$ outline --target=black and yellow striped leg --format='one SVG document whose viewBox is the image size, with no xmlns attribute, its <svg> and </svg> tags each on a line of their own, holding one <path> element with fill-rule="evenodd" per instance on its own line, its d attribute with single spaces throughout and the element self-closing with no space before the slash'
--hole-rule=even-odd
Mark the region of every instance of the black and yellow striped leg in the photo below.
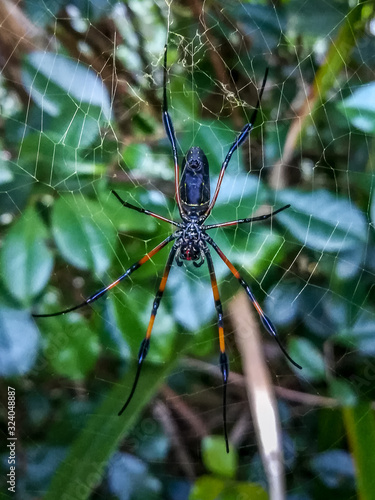
<svg viewBox="0 0 375 500">
<path fill-rule="evenodd" d="M 161 281 L 154 300 L 150 318 L 146 334 L 141 344 L 138 355 L 138 363 L 137 370 L 131 391 L 125 403 L 118 414 L 119 416 L 125 411 L 133 396 L 137 386 L 143 362 L 147 355 L 150 344 L 150 339 L 155 319 L 165 288 L 168 277 L 176 252 L 176 245 L 174 245 L 169 254 Z"/>
<path fill-rule="evenodd" d="M 141 259 L 132 265 L 129 269 L 111 284 L 103 288 L 92 295 L 83 302 L 79 304 L 64 310 L 53 313 L 39 314 L 32 314 L 33 317 L 50 317 L 62 315 L 76 310 L 92 303 L 97 300 L 110 290 L 116 286 L 150 259 L 170 242 L 176 238 L 175 233 L 168 237 L 155 247 L 148 253 L 144 255 Z"/>
<path fill-rule="evenodd" d="M 254 296 L 249 286 L 237 270 L 214 241 L 211 237 L 207 237 L 208 242 L 215 250 L 228 267 L 232 273 L 238 280 L 241 285 L 245 290 L 252 303 L 256 310 L 259 316 L 264 327 L 271 336 L 275 339 L 284 355 L 293 365 L 299 369 L 303 369 L 300 365 L 292 359 L 281 343 L 278 337 L 276 329 L 269 318 L 265 314 L 257 301 Z"/>
<path fill-rule="evenodd" d="M 227 431 L 226 402 L 227 383 L 229 372 L 229 365 L 227 356 L 225 350 L 224 330 L 223 323 L 223 315 L 222 304 L 220 299 L 214 267 L 212 258 L 208 246 L 204 250 L 210 274 L 211 284 L 215 303 L 215 307 L 217 312 L 218 322 L 219 343 L 220 347 L 220 356 L 219 360 L 223 381 L 223 419 L 224 433 L 227 453 L 229 453 L 229 444 Z"/>
</svg>

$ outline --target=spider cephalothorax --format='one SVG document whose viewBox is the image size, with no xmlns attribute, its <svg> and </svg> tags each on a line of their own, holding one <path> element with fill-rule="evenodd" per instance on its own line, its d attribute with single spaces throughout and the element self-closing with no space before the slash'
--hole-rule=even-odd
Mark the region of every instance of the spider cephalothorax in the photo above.
<svg viewBox="0 0 375 500">
<path fill-rule="evenodd" d="M 172 147 L 175 172 L 175 182 L 176 200 L 182 222 L 174 221 L 145 209 L 133 205 L 125 201 L 113 190 L 113 194 L 126 207 L 170 223 L 178 229 L 133 265 L 115 281 L 92 295 L 82 303 L 59 312 L 33 315 L 35 317 L 57 316 L 77 309 L 95 301 L 135 271 L 169 243 L 174 242 L 169 254 L 160 284 L 154 300 L 149 324 L 139 351 L 137 372 L 128 398 L 119 413 L 120 416 L 129 404 L 135 391 L 143 362 L 146 357 L 150 344 L 150 338 L 156 314 L 165 289 L 170 270 L 174 260 L 180 267 L 184 261 L 192 261 L 194 266 L 199 267 L 206 261 L 209 271 L 217 316 L 220 351 L 219 362 L 223 380 L 223 417 L 226 448 L 229 451 L 226 423 L 226 391 L 229 369 L 225 346 L 223 323 L 223 312 L 217 284 L 213 262 L 209 246 L 213 248 L 245 290 L 259 315 L 264 328 L 275 338 L 284 354 L 296 367 L 302 368 L 292 360 L 279 341 L 274 326 L 261 309 L 250 288 L 237 270 L 206 231 L 214 228 L 230 226 L 264 220 L 272 217 L 289 206 L 289 204 L 271 213 L 261 216 L 208 225 L 203 224 L 215 205 L 225 171 L 234 152 L 244 141 L 254 126 L 267 77 L 266 72 L 257 103 L 249 122 L 244 127 L 230 148 L 223 162 L 214 194 L 210 200 L 209 166 L 206 156 L 201 148 L 193 147 L 188 150 L 183 161 L 181 177 L 179 169 L 176 139 L 172 121 L 168 111 L 166 84 L 167 80 L 167 47 L 165 47 L 164 60 L 163 108 L 162 115 L 165 130 Z"/>
</svg>

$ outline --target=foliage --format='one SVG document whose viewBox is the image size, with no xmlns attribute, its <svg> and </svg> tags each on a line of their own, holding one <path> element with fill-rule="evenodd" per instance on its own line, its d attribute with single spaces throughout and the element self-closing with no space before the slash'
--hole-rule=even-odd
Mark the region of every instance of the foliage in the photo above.
<svg viewBox="0 0 375 500">
<path fill-rule="evenodd" d="M 54 312 L 79 302 L 112 281 L 170 233 L 168 225 L 121 206 L 111 194 L 112 188 L 131 203 L 175 219 L 173 161 L 161 119 L 162 57 L 168 18 L 170 79 L 168 97 L 179 144 L 184 152 L 193 144 L 203 147 L 208 157 L 214 187 L 224 157 L 237 132 L 250 117 L 266 67 L 271 67 L 260 115 L 249 141 L 231 159 L 211 222 L 247 217 L 264 206 L 292 205 L 269 223 L 212 232 L 213 238 L 254 287 L 254 293 L 278 329 L 289 353 L 304 369 L 289 371 L 280 352 L 273 355 L 273 339 L 263 337 L 276 385 L 299 395 L 295 401 L 280 400 L 289 497 L 295 499 L 372 497 L 375 436 L 373 410 L 375 369 L 374 248 L 375 205 L 373 163 L 375 119 L 373 93 L 374 14 L 371 2 L 305 2 L 221 1 L 204 3 L 205 27 L 191 3 L 145 1 L 52 3 L 25 1 L 4 18 L 14 20 L 12 44 L 6 39 L 7 22 L 0 23 L 2 74 L 0 82 L 1 127 L 0 176 L 0 366 L 5 420 L 6 386 L 15 387 L 19 446 L 16 498 L 94 498 L 195 500 L 210 499 L 267 498 L 268 487 L 256 448 L 256 433 L 244 432 L 226 456 L 222 439 L 220 379 L 190 369 L 195 358 L 218 364 L 216 317 L 207 269 L 174 269 L 156 319 L 150 352 L 131 408 L 120 418 L 116 416 L 128 393 L 139 346 L 146 331 L 158 276 L 162 273 L 167 251 L 160 253 L 89 310 L 35 321 L 30 312 Z M 238 429 L 246 395 L 236 378 L 228 386 L 230 430 Z M 225 309 L 238 289 L 222 262 L 214 262 Z M 240 353 L 227 337 L 232 371 L 241 373 Z M 2 488 L 8 467 L 3 455 Z"/>
</svg>

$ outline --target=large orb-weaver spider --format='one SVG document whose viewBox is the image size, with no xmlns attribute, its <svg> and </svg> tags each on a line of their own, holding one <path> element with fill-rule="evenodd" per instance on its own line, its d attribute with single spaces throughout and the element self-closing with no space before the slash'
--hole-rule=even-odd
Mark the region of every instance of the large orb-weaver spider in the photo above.
<svg viewBox="0 0 375 500">
<path fill-rule="evenodd" d="M 113 193 L 123 206 L 151 216 L 174 225 L 177 229 L 169 236 L 132 266 L 114 282 L 98 291 L 81 303 L 62 311 L 46 314 L 33 314 L 34 317 L 50 317 L 68 313 L 94 302 L 149 260 L 170 242 L 174 241 L 154 300 L 148 327 L 138 353 L 138 367 L 130 394 L 118 415 L 122 414 L 128 406 L 136 389 L 142 366 L 149 349 L 151 334 L 156 314 L 161 301 L 172 264 L 175 259 L 178 266 L 182 266 L 183 261 L 190 261 L 198 268 L 207 260 L 217 315 L 220 351 L 219 361 L 223 380 L 223 420 L 226 449 L 229 452 L 226 418 L 226 391 L 229 372 L 229 364 L 225 349 L 222 306 L 219 294 L 211 252 L 208 245 L 213 248 L 245 290 L 259 315 L 264 328 L 274 337 L 283 353 L 295 367 L 302 369 L 289 355 L 279 341 L 275 327 L 260 307 L 247 283 L 211 237 L 206 232 L 211 229 L 265 220 L 290 207 L 286 205 L 271 213 L 255 217 L 208 225 L 204 224 L 216 202 L 225 171 L 234 152 L 245 140 L 252 129 L 256 120 L 267 78 L 268 68 L 265 74 L 257 102 L 249 123 L 246 124 L 230 148 L 222 164 L 214 194 L 210 202 L 209 167 L 207 157 L 200 147 L 190 147 L 183 160 L 181 178 L 179 168 L 175 131 L 168 111 L 167 88 L 167 45 L 164 51 L 163 101 L 162 116 L 165 130 L 172 147 L 175 173 L 175 190 L 177 203 L 182 222 L 177 222 L 124 201 L 114 190 Z"/>
</svg>

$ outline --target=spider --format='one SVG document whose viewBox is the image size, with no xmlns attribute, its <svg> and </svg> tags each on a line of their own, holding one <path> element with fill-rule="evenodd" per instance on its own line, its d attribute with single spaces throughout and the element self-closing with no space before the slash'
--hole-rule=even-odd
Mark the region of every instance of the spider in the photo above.
<svg viewBox="0 0 375 500">
<path fill-rule="evenodd" d="M 162 118 L 166 134 L 171 144 L 175 171 L 175 196 L 182 222 L 174 221 L 146 209 L 135 206 L 123 200 L 115 191 L 111 191 L 123 206 L 172 224 L 176 229 L 173 233 L 135 263 L 123 274 L 112 283 L 93 294 L 82 303 L 61 311 L 47 314 L 33 314 L 34 317 L 51 317 L 65 314 L 92 303 L 104 295 L 148 261 L 169 243 L 173 242 L 153 304 L 147 331 L 139 349 L 136 375 L 129 396 L 118 414 L 122 414 L 128 406 L 135 392 L 143 363 L 148 353 L 154 321 L 164 292 L 171 267 L 174 261 L 181 267 L 184 261 L 191 262 L 196 268 L 207 262 L 216 310 L 220 352 L 219 362 L 223 383 L 223 422 L 226 451 L 229 452 L 226 415 L 226 393 L 229 370 L 228 358 L 225 349 L 222 303 L 220 299 L 210 247 L 214 249 L 243 287 L 259 315 L 264 328 L 274 337 L 283 353 L 295 367 L 302 369 L 289 355 L 279 341 L 276 330 L 271 321 L 264 313 L 245 280 L 207 232 L 213 229 L 266 220 L 291 206 L 288 204 L 269 214 L 208 225 L 205 222 L 215 205 L 220 189 L 224 174 L 233 154 L 246 139 L 254 126 L 268 75 L 267 68 L 258 99 L 250 120 L 243 128 L 231 146 L 222 164 L 214 194 L 210 200 L 209 165 L 206 155 L 200 147 L 190 147 L 183 160 L 181 177 L 179 166 L 175 133 L 171 117 L 168 111 L 167 88 L 167 44 L 164 49 Z"/>
</svg>

